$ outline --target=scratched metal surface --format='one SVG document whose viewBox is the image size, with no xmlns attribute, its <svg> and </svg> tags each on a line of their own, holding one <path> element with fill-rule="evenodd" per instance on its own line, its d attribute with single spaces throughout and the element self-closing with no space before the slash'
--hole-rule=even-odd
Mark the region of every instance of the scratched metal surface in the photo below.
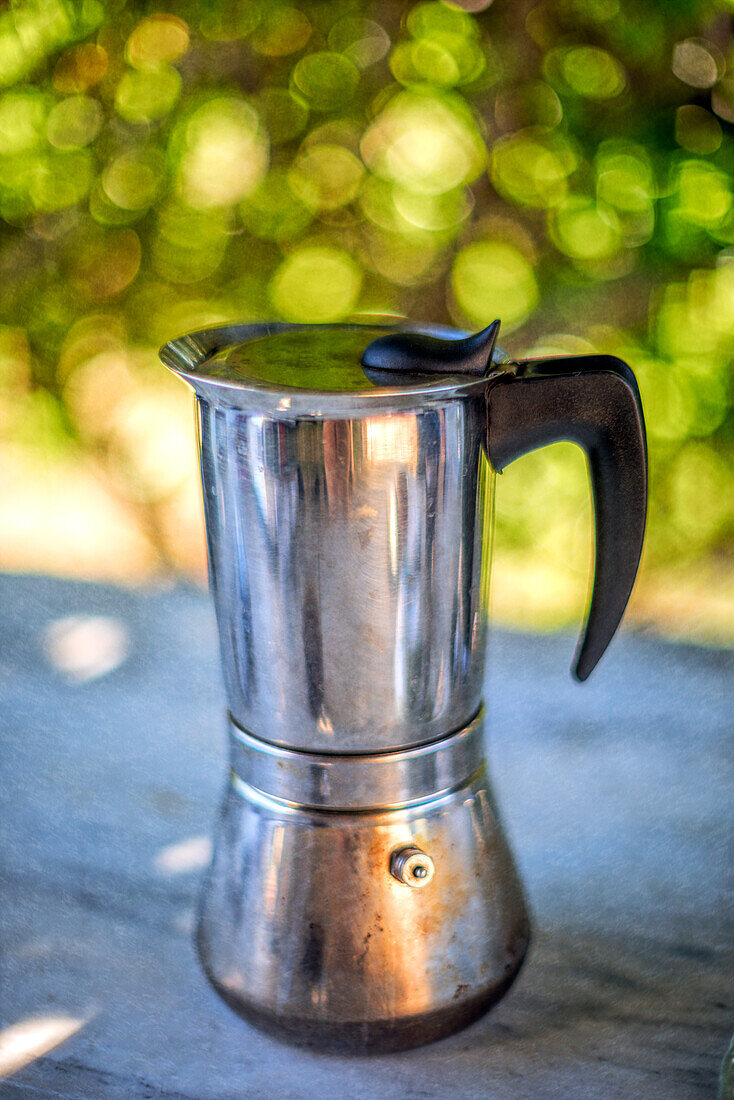
<svg viewBox="0 0 734 1100">
<path fill-rule="evenodd" d="M 373 1059 L 325 1056 L 288 1048 L 244 1025 L 208 989 L 195 958 L 190 931 L 198 884 L 224 776 L 222 694 L 212 613 L 206 596 L 185 588 L 138 592 L 38 578 L 0 578 L 0 966 L 0 1056 L 27 1062 L 0 1083 L 0 1096 L 15 1100 L 49 1097 L 225 1100 L 349 1096 L 350 1100 L 432 1098 L 709 1098 L 715 1095 L 718 1067 L 734 1026 L 731 845 L 734 701 L 734 655 L 627 635 L 616 643 L 591 682 L 579 688 L 567 677 L 573 639 L 496 633 L 487 692 L 492 766 L 496 791 L 534 910 L 535 943 L 518 983 L 502 1003 L 472 1028 L 436 1045 Z"/>
</svg>

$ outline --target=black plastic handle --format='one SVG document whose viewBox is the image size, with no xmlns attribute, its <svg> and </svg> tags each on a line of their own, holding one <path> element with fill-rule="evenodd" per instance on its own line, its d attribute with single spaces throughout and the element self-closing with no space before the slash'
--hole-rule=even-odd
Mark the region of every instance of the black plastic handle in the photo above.
<svg viewBox="0 0 734 1100">
<path fill-rule="evenodd" d="M 511 364 L 494 362 L 494 347 L 499 327 L 498 320 L 479 333 L 454 341 L 408 331 L 388 334 L 373 341 L 365 350 L 361 361 L 366 374 L 379 384 L 400 383 L 409 373 L 417 378 L 448 372 L 487 379 L 488 430 L 487 452 L 492 465 L 499 471 L 521 455 L 556 441 L 571 441 L 582 447 L 588 459 L 595 511 L 596 549 L 594 581 L 588 618 L 578 645 L 572 672 L 582 682 L 592 672 L 618 628 L 632 590 L 642 551 L 647 509 L 647 461 L 644 419 L 637 383 L 629 366 L 611 355 L 527 360 Z M 495 365 L 501 373 L 491 374 Z"/>
<path fill-rule="evenodd" d="M 503 374 L 490 382 L 488 393 L 488 457 L 499 472 L 518 457 L 555 441 L 570 441 L 579 445 L 587 455 L 594 501 L 596 541 L 594 582 L 588 618 L 576 651 L 573 670 L 577 680 L 585 681 L 600 659 L 618 628 L 631 593 L 641 556 L 647 513 L 647 460 L 644 418 L 636 380 L 629 366 L 612 356 L 596 356 L 518 361 L 516 374 Z"/>
</svg>

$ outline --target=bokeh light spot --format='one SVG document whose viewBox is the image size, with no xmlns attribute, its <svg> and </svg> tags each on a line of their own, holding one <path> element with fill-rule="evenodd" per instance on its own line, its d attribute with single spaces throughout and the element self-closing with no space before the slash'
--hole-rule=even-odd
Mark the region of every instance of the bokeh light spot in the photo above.
<svg viewBox="0 0 734 1100">
<path fill-rule="evenodd" d="M 472 209 L 472 197 L 463 187 L 437 195 L 418 193 L 395 184 L 392 189 L 392 197 L 395 208 L 408 224 L 424 230 L 439 231 L 451 229 L 457 226 L 468 217 Z"/>
<path fill-rule="evenodd" d="M 193 467 L 194 450 L 191 445 L 189 404 L 185 397 L 175 396 L 167 388 L 150 386 L 131 389 L 116 405 L 110 443 L 131 474 L 136 495 L 140 500 L 155 501 L 166 497 L 194 472 Z"/>
<path fill-rule="evenodd" d="M 403 84 L 410 85 L 423 83 L 447 87 L 469 83 L 479 78 L 485 67 L 485 56 L 476 41 L 457 34 L 443 34 L 420 38 L 412 42 L 399 44 L 393 52 L 390 63 L 394 76 Z"/>
<path fill-rule="evenodd" d="M 732 194 L 731 177 L 707 162 L 695 159 L 685 161 L 678 166 L 676 177 L 677 203 L 675 209 L 678 216 L 682 217 L 690 223 L 705 228 L 714 228 L 721 224 L 729 214 L 732 208 Z"/>
<path fill-rule="evenodd" d="M 451 287 L 455 301 L 463 317 L 473 326 L 480 327 L 489 323 L 496 317 L 501 317 L 505 330 L 514 328 L 524 322 L 537 304 L 538 290 L 534 272 L 526 257 L 514 246 L 503 241 L 490 240 L 473 243 L 458 253 L 451 272 Z"/>
<path fill-rule="evenodd" d="M 394 199 L 394 189 L 397 185 L 373 175 L 367 175 L 360 190 L 358 201 L 363 212 L 372 224 L 393 233 L 404 234 L 410 227 L 403 216 L 397 210 Z"/>
<path fill-rule="evenodd" d="M 390 58 L 390 68 L 396 80 L 407 86 L 418 85 L 425 83 L 448 87 L 459 82 L 459 68 L 450 52 L 437 43 L 430 41 L 424 42 L 402 42 L 395 47 Z"/>
<path fill-rule="evenodd" d="M 129 651 L 129 635 L 124 623 L 119 620 L 106 616 L 75 615 L 53 621 L 44 632 L 44 648 L 47 658 L 53 667 L 72 683 L 84 683 L 101 678 L 113 671 L 125 661 Z"/>
<path fill-rule="evenodd" d="M 344 54 L 360 69 L 365 69 L 382 59 L 387 53 L 390 47 L 390 39 L 384 28 L 379 24 L 371 20 L 352 16 L 347 16 L 336 21 L 329 32 L 328 43 L 330 50 Z"/>
<path fill-rule="evenodd" d="M 470 13 L 477 13 L 485 10 L 491 6 L 494 0 L 452 0 L 452 6 Z"/>
<path fill-rule="evenodd" d="M 179 185 L 181 194 L 189 205 L 201 209 L 232 205 L 240 201 L 256 187 L 267 171 L 268 163 L 268 143 L 261 129 L 257 113 L 253 107 L 242 100 L 231 97 L 211 100 L 196 111 L 186 127 L 186 148 L 181 160 L 179 171 Z"/>
<path fill-rule="evenodd" d="M 728 76 L 723 79 L 712 89 L 711 100 L 712 109 L 718 116 L 726 121 L 734 123 L 734 76 Z"/>
<path fill-rule="evenodd" d="M 600 207 L 606 210 L 606 221 L 610 223 L 609 210 L 616 213 L 617 227 L 628 247 L 639 247 L 651 238 L 655 225 L 655 210 L 656 186 L 650 161 L 644 149 L 631 142 L 609 142 L 602 143 L 596 158 L 596 174 L 597 178 L 596 195 Z"/>
<path fill-rule="evenodd" d="M 293 321 L 327 322 L 341 319 L 353 312 L 361 288 L 362 276 L 360 269 L 348 253 L 335 247 L 314 245 L 302 248 L 286 257 L 274 275 L 270 288 L 271 301 L 283 319 Z"/>
<path fill-rule="evenodd" d="M 411 35 L 417 38 L 425 37 L 430 38 L 437 34 L 448 33 L 464 37 L 477 36 L 478 28 L 473 18 L 458 6 L 446 4 L 435 0 L 429 0 L 429 2 L 417 5 L 411 9 L 406 20 L 407 28 Z"/>
<path fill-rule="evenodd" d="M 30 89 L 26 91 L 10 91 L 0 97 L 0 155 L 9 157 L 29 152 L 43 143 L 47 109 L 47 99 L 41 92 Z"/>
<path fill-rule="evenodd" d="M 322 51 L 303 57 L 297 64 L 293 73 L 294 83 L 313 109 L 322 112 L 340 110 L 352 100 L 359 84 L 360 76 L 359 71 L 353 61 L 341 54 L 331 51 Z"/>
<path fill-rule="evenodd" d="M 608 142 L 601 145 L 596 159 L 597 189 L 598 198 L 618 209 L 633 212 L 643 211 L 649 208 L 651 198 L 655 196 L 655 186 L 652 169 L 649 158 L 643 149 L 631 143 Z"/>
<path fill-rule="evenodd" d="M 102 107 L 98 100 L 88 96 L 79 95 L 68 97 L 60 102 L 52 109 L 47 122 L 47 134 L 50 144 L 58 148 L 65 149 L 82 147 L 92 142 L 99 132 L 103 119 Z"/>
<path fill-rule="evenodd" d="M 108 70 L 108 55 L 104 48 L 93 43 L 86 43 L 74 47 L 63 54 L 57 63 L 54 73 L 54 86 L 58 91 L 68 94 L 84 92 L 102 80 Z"/>
<path fill-rule="evenodd" d="M 613 98 L 621 94 L 626 85 L 626 75 L 620 63 L 608 51 L 592 46 L 578 46 L 551 51 L 546 61 L 546 68 L 550 75 L 558 70 L 567 87 L 578 95 L 594 100 L 604 100 Z"/>
<path fill-rule="evenodd" d="M 204 870 L 211 861 L 213 848 L 211 837 L 204 835 L 196 835 L 163 847 L 155 854 L 154 865 L 157 871 L 164 874 L 171 875 Z"/>
<path fill-rule="evenodd" d="M 181 89 L 181 78 L 177 70 L 169 66 L 164 66 L 151 70 L 125 72 L 118 85 L 115 96 L 115 109 L 125 120 L 133 122 L 148 122 L 164 117 L 172 108 L 178 99 Z"/>
<path fill-rule="evenodd" d="M 715 152 L 721 145 L 723 139 L 722 128 L 716 117 L 704 108 L 693 104 L 682 105 L 677 109 L 675 119 L 675 137 L 679 145 L 691 152 L 704 155 Z"/>
<path fill-rule="evenodd" d="M 165 172 L 165 159 L 156 149 L 125 152 L 110 163 L 104 172 L 102 180 L 105 193 L 114 204 L 124 210 L 138 211 L 149 207 L 159 193 Z"/>
<path fill-rule="evenodd" d="M 290 179 L 292 189 L 301 199 L 306 206 L 313 210 L 333 210 L 352 201 L 356 197 L 364 171 L 363 164 L 343 146 L 331 144 L 312 145 L 297 158 L 291 171 Z"/>
<path fill-rule="evenodd" d="M 711 449 L 691 441 L 678 454 L 670 472 L 668 490 L 676 526 L 687 545 L 689 553 L 715 538 L 717 534 L 731 524 L 731 497 L 730 490 L 732 471 L 728 463 Z"/>
<path fill-rule="evenodd" d="M 252 45 L 261 54 L 271 57 L 285 56 L 303 48 L 311 37 L 311 25 L 306 15 L 295 7 L 273 5 L 271 9 L 265 7 L 261 8 L 261 20 L 252 37 Z"/>
<path fill-rule="evenodd" d="M 580 196 L 573 196 L 564 201 L 554 212 L 552 223 L 552 233 L 554 241 L 559 249 L 574 260 L 600 260 L 615 254 L 621 243 L 619 231 L 610 215 L 603 217 L 594 201 Z"/>
<path fill-rule="evenodd" d="M 502 195 L 519 204 L 543 208 L 549 208 L 558 204 L 565 196 L 567 189 L 567 179 L 577 167 L 577 156 L 565 139 L 559 135 L 532 130 L 526 130 L 499 140 L 493 148 L 491 162 L 491 180 L 496 190 Z"/>
<path fill-rule="evenodd" d="M 154 68 L 177 60 L 187 51 L 189 44 L 189 31 L 186 23 L 176 16 L 164 13 L 157 13 L 142 20 L 135 28 L 127 40 L 125 51 L 126 59 L 131 66 L 138 69 Z"/>
<path fill-rule="evenodd" d="M 472 181 L 481 173 L 486 163 L 486 150 L 475 121 L 465 102 L 457 96 L 411 91 L 403 91 L 394 97 L 366 133 L 362 141 L 362 153 L 366 163 L 378 175 L 419 192 L 438 194 Z"/>
<path fill-rule="evenodd" d="M 726 64 L 714 44 L 701 39 L 690 38 L 676 44 L 673 51 L 672 64 L 672 71 L 683 82 L 697 88 L 707 88 L 712 86 L 723 73 Z"/>
</svg>

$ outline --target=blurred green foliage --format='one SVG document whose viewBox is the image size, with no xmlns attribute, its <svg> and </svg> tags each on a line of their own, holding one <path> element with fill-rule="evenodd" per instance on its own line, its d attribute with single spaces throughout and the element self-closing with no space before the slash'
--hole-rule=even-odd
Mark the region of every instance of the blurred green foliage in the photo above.
<svg viewBox="0 0 734 1100">
<path fill-rule="evenodd" d="M 162 556 L 175 562 L 181 517 L 174 504 L 187 472 L 177 396 L 155 363 L 155 345 L 201 323 L 273 317 L 317 322 L 385 312 L 476 327 L 502 317 L 505 347 L 517 352 L 610 350 L 631 362 L 640 380 L 650 433 L 652 494 L 648 565 L 693 562 L 725 555 L 732 541 L 732 358 L 734 350 L 734 0 L 536 0 L 396 3 L 186 0 L 167 11 L 139 0 L 25 0 L 0 9 L 0 417 L 13 444 L 93 455 L 117 494 L 141 518 Z M 586 522 L 583 463 L 565 446 L 523 460 L 517 492 L 502 492 L 499 519 L 503 544 L 565 559 Z"/>
</svg>

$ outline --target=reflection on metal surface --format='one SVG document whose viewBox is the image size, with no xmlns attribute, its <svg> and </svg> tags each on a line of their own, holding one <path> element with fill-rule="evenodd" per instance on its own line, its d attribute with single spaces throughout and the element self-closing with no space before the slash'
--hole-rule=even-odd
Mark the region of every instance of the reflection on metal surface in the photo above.
<svg viewBox="0 0 734 1100">
<path fill-rule="evenodd" d="M 400 461 L 407 464 L 408 470 L 416 454 L 417 446 L 417 432 L 415 418 L 411 416 L 397 415 L 390 417 L 370 417 L 365 420 L 365 460 L 372 463 Z"/>
<path fill-rule="evenodd" d="M 274 799 L 235 778 L 226 793 L 212 864 L 203 895 L 198 939 L 201 958 L 208 976 L 232 1007 L 252 1021 L 289 1038 L 323 1047 L 357 1050 L 397 1048 L 427 1042 L 470 1021 L 501 996 L 518 971 L 528 943 L 528 921 L 521 887 L 494 808 L 484 767 L 469 781 L 450 793 L 402 809 L 362 812 L 309 809 Z M 424 889 L 409 889 L 391 873 L 391 856 L 408 848 L 427 854 L 437 871 Z"/>
<path fill-rule="evenodd" d="M 415 411 L 338 420 L 282 419 L 200 401 L 200 433 L 211 574 L 230 709 L 239 726 L 281 745 L 333 752 L 370 752 L 428 741 L 463 726 L 479 708 L 484 665 L 485 621 L 482 525 L 493 484 L 482 449 L 486 414 L 484 400 L 451 399 L 433 408 L 416 404 Z"/>
<path fill-rule="evenodd" d="M 49 624 L 44 634 L 43 644 L 48 660 L 60 673 L 73 683 L 83 683 L 97 679 L 115 670 L 127 658 L 129 650 L 129 639 L 127 629 L 121 621 L 105 616 L 76 615 L 57 620 Z"/>
<path fill-rule="evenodd" d="M 233 775 L 245 786 L 281 802 L 309 808 L 331 810 L 373 810 L 402 807 L 434 799 L 465 784 L 481 767 L 484 758 L 482 714 L 458 733 L 423 746 L 398 751 L 362 754 L 325 754 L 286 749 L 254 737 L 230 721 L 230 761 Z"/>
</svg>

